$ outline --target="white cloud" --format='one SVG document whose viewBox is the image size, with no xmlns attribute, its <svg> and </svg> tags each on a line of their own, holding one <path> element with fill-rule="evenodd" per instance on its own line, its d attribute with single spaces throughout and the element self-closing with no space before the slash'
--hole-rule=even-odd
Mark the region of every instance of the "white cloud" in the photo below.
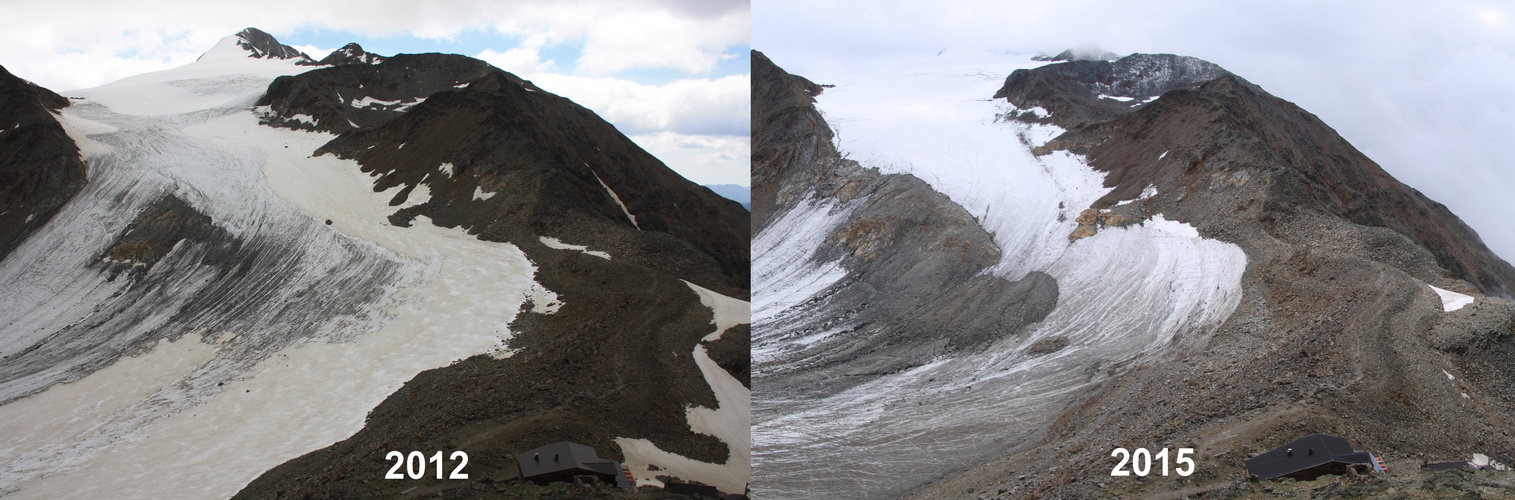
<svg viewBox="0 0 1515 500">
<path fill-rule="evenodd" d="M 312 45 L 304 44 L 290 44 L 290 46 L 304 53 L 313 59 L 319 61 L 323 59 L 332 52 L 336 50 L 335 48 L 323 48 Z"/>
<path fill-rule="evenodd" d="M 599 75 L 640 67 L 671 68 L 690 73 L 704 73 L 714 70 L 727 46 L 745 43 L 749 37 L 749 15 L 745 12 L 733 12 L 712 19 L 694 19 L 679 17 L 674 12 L 650 10 L 633 10 L 595 20 L 586 32 L 582 54 L 576 65 L 580 72 Z"/>
<path fill-rule="evenodd" d="M 307 29 L 355 33 L 371 37 L 408 35 L 432 39 L 449 39 L 482 31 L 498 34 L 503 43 L 473 56 L 534 81 L 545 89 L 578 102 L 657 150 L 652 152 L 684 175 L 700 181 L 747 184 L 746 143 L 749 101 L 747 77 L 689 78 L 651 86 L 616 78 L 617 71 L 656 70 L 697 77 L 716 69 L 719 61 L 739 56 L 730 49 L 748 44 L 750 7 L 747 0 L 511 0 L 357 1 L 262 0 L 256 8 L 217 8 L 182 0 L 147 0 L 136 2 L 53 1 L 0 3 L 0 63 L 14 74 L 59 91 L 97 86 L 124 77 L 188 64 L 221 39 L 250 25 L 277 34 Z M 576 47 L 580 57 L 574 61 L 545 60 L 544 52 L 555 47 Z M 281 40 L 319 60 L 334 49 Z"/>
<path fill-rule="evenodd" d="M 0 6 L 0 64 L 17 74 L 54 89 L 90 87 L 133 74 L 189 63 L 220 39 L 251 25 L 270 32 L 288 32 L 303 28 L 353 32 L 375 37 L 409 35 L 440 40 L 482 30 L 531 41 L 531 50 L 562 44 L 580 47 L 582 56 L 576 71 L 602 76 L 626 69 L 671 69 L 694 74 L 710 71 L 726 47 L 747 43 L 749 11 L 748 1 L 698 2 L 683 0 L 574 1 L 530 0 L 495 2 L 480 0 L 437 0 L 426 2 L 403 0 L 358 1 L 263 0 L 254 8 L 218 8 L 183 0 L 148 0 L 136 2 L 101 2 L 82 0 L 45 2 L 6 2 Z"/>
<path fill-rule="evenodd" d="M 666 131 L 692 135 L 749 135 L 750 119 L 750 80 L 748 75 L 736 75 L 713 79 L 683 79 L 660 85 L 649 85 L 608 77 L 590 77 L 545 73 L 521 74 L 546 90 L 565 97 L 591 109 L 629 135 Z"/>
<path fill-rule="evenodd" d="M 503 70 L 519 75 L 536 73 L 549 72 L 555 69 L 555 61 L 550 60 L 542 61 L 537 47 L 522 46 L 509 49 L 503 52 L 499 52 L 492 49 L 487 49 L 480 53 L 473 56 Z"/>
<path fill-rule="evenodd" d="M 750 186 L 750 137 L 745 135 L 739 136 L 705 136 L 687 135 L 668 132 L 629 136 L 632 140 L 686 178 L 699 184 L 733 184 Z"/>
<path fill-rule="evenodd" d="M 524 73 L 519 74 L 548 91 L 567 98 L 592 110 L 681 175 L 699 184 L 729 184 L 750 185 L 750 79 L 748 75 L 736 75 L 714 79 L 683 79 L 660 85 L 649 85 L 608 77 L 591 77 L 544 73 Z"/>
</svg>

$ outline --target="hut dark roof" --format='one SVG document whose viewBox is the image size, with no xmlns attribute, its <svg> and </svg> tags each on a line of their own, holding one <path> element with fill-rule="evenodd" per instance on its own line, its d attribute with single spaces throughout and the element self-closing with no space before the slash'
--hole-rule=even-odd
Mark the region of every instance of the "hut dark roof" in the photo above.
<svg viewBox="0 0 1515 500">
<path fill-rule="evenodd" d="M 584 475 L 591 474 L 601 476 L 613 485 L 625 481 L 619 464 L 612 460 L 598 458 L 594 448 L 581 444 L 564 441 L 546 445 L 516 455 L 522 479 L 531 480 L 549 481 L 571 479 L 573 475 Z"/>
<path fill-rule="evenodd" d="M 1346 467 L 1360 464 L 1376 468 L 1371 453 L 1354 450 L 1344 438 L 1320 434 L 1314 434 L 1293 441 L 1283 446 L 1258 455 L 1246 461 L 1248 473 L 1264 479 L 1272 479 L 1286 476 L 1307 479 L 1322 474 L 1344 472 Z"/>
</svg>

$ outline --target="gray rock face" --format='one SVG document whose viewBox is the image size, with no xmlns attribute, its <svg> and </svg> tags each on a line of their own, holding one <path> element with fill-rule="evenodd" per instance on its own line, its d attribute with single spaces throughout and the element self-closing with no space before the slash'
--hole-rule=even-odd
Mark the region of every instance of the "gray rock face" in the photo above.
<svg viewBox="0 0 1515 500">
<path fill-rule="evenodd" d="M 378 64 L 388 59 L 386 57 L 364 51 L 360 45 L 356 43 L 350 43 L 334 51 L 317 63 L 319 65 L 323 65 L 338 66 L 352 64 Z"/>
<path fill-rule="evenodd" d="M 1133 54 L 1113 61 L 1099 60 L 1073 60 L 1032 69 L 1018 69 L 1007 77 L 1002 88 L 994 95 L 995 99 L 1004 98 L 1024 109 L 1039 106 L 1050 112 L 1058 124 L 1066 126 L 1091 120 L 1104 119 L 1129 112 L 1144 101 L 1175 89 L 1189 87 L 1230 74 L 1219 66 L 1196 58 L 1169 54 Z"/>
<path fill-rule="evenodd" d="M 315 63 L 309 56 L 292 47 L 280 43 L 271 35 L 256 28 L 249 27 L 237 34 L 238 40 L 237 45 L 252 53 L 249 57 L 258 58 L 281 59 L 299 59 L 301 63 Z"/>
<path fill-rule="evenodd" d="M 839 378 L 838 373 L 857 375 L 892 373 L 920 365 L 941 354 L 979 349 L 1044 317 L 1057 302 L 1057 285 L 1051 277 L 1039 272 L 1013 282 L 979 273 L 1000 260 L 1000 250 L 968 212 L 912 175 L 882 174 L 840 157 L 829 142 L 830 130 L 810 103 L 820 87 L 780 69 L 759 52 L 754 52 L 754 171 L 759 239 L 774 221 L 819 200 L 844 205 L 849 215 L 826 234 L 820 250 L 809 264 L 841 260 L 848 276 L 804 305 L 805 314 L 786 315 L 776 323 L 759 324 L 756 343 L 786 351 L 760 366 L 759 398 L 763 390 L 831 393 L 867 380 L 867 376 Z M 840 321 L 848 332 L 800 350 L 784 346 L 788 340 L 837 329 Z"/>
</svg>

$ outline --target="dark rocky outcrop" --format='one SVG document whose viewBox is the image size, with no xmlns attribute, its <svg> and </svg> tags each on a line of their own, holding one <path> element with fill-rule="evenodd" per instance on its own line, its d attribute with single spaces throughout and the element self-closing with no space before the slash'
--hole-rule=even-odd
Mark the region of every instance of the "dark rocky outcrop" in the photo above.
<svg viewBox="0 0 1515 500">
<path fill-rule="evenodd" d="M 383 62 L 389 58 L 366 52 L 358 43 L 350 43 L 329 54 L 316 64 L 318 65 L 337 66 L 356 64 L 378 64 Z"/>
<path fill-rule="evenodd" d="M 216 241 L 229 241 L 234 239 L 222 229 L 213 225 L 209 217 L 197 211 L 174 195 L 166 196 L 144 209 L 104 251 L 100 259 L 111 271 L 113 279 L 123 271 L 134 271 L 138 278 L 147 273 L 182 241 L 189 240 L 200 243 Z"/>
<path fill-rule="evenodd" d="M 517 333 L 509 345 L 520 352 L 502 360 L 483 355 L 419 374 L 370 412 L 365 427 L 354 436 L 280 465 L 247 485 L 235 498 L 328 497 L 394 497 L 413 487 L 463 496 L 479 487 L 513 489 L 505 482 L 518 476 L 514 454 L 547 443 L 566 440 L 593 446 L 601 457 L 623 461 L 615 437 L 648 438 L 664 450 L 706 462 L 725 463 L 729 450 L 720 440 L 690 431 L 685 416 L 686 404 L 716 408 L 715 398 L 691 357 L 692 347 L 712 329 L 710 310 L 702 306 L 697 295 L 681 281 L 643 267 L 524 242 L 520 246 L 538 266 L 537 281 L 558 293 L 564 304 L 554 315 L 532 314 L 528 303 L 510 328 Z M 383 459 L 390 450 L 467 450 L 469 480 L 383 481 L 390 464 Z"/>
<path fill-rule="evenodd" d="M 1067 127 L 1128 113 L 1144 101 L 1178 88 L 1190 87 L 1229 74 L 1219 66 L 1196 58 L 1169 54 L 1136 54 L 1112 61 L 1065 58 L 1066 53 L 1051 60 L 1069 62 L 1030 69 L 1017 70 L 1007 77 L 1003 86 L 993 97 L 997 99 L 1004 99 L 1024 109 L 1039 106 L 1050 112 L 1055 123 Z"/>
<path fill-rule="evenodd" d="M 746 387 L 751 387 L 750 375 L 751 367 L 751 325 L 744 324 L 734 326 L 727 330 L 718 340 L 701 343 L 707 348 L 709 357 L 724 369 L 730 373 Z"/>
<path fill-rule="evenodd" d="M 49 221 L 59 209 L 84 187 L 86 180 L 86 167 L 77 146 L 64 130 L 55 113 L 69 105 L 69 100 L 53 92 L 17 77 L 0 67 L 0 259 L 4 258 L 34 232 Z"/>
<path fill-rule="evenodd" d="M 263 118 L 267 124 L 288 128 L 329 132 L 338 134 L 362 127 L 375 126 L 402 115 L 405 111 L 433 94 L 459 86 L 491 74 L 504 73 L 482 61 L 454 54 L 400 54 L 376 64 L 339 64 L 334 67 L 318 69 L 296 75 L 277 78 L 255 105 L 269 107 L 270 113 Z M 306 115 L 311 121 L 293 120 L 294 115 Z M 323 63 L 341 55 L 334 51 Z"/>
<path fill-rule="evenodd" d="M 249 27 L 237 34 L 237 45 L 250 52 L 249 57 L 256 58 L 279 59 L 298 59 L 297 64 L 315 64 L 309 56 L 294 48 L 280 43 L 272 36 L 256 28 Z"/>
<path fill-rule="evenodd" d="M 1313 115 L 1212 64 L 1183 56 L 1136 54 L 1113 62 L 1078 61 L 1013 72 L 996 96 L 1023 108 L 1041 106 L 1052 113 L 1049 120 L 1070 130 L 1045 146 L 1040 152 L 1063 149 L 1089 155 L 1091 166 L 1108 173 L 1105 186 L 1116 188 L 1089 208 L 1105 209 L 1121 200 L 1135 199 L 1146 186 L 1156 186 L 1161 193 L 1196 193 L 1204 197 L 1252 182 L 1272 187 L 1260 200 L 1269 213 L 1299 210 L 1323 213 L 1365 226 L 1387 228 L 1406 236 L 1435 255 L 1437 263 L 1454 277 L 1475 284 L 1482 293 L 1515 299 L 1515 269 L 1491 252 L 1476 233 L 1445 207 L 1393 178 Z M 1135 107 L 1095 96 L 1113 91 L 1139 99 L 1161 95 L 1161 99 Z M 1163 198 L 1176 203 L 1180 196 Z"/>
<path fill-rule="evenodd" d="M 848 276 L 807 304 L 807 318 L 782 327 L 790 335 L 803 336 L 846 323 L 850 331 L 763 367 L 755 391 L 832 393 L 877 376 L 914 367 L 946 352 L 972 352 L 1044 318 L 1057 302 L 1057 285 L 1052 277 L 1036 271 L 1021 280 L 1011 281 L 979 272 L 1000 261 L 1000 251 L 988 233 L 961 207 L 913 175 L 885 174 L 842 158 L 831 143 L 832 132 L 812 103 L 823 87 L 784 71 L 760 52 L 753 51 L 753 212 L 760 233 L 784 214 L 811 200 L 831 200 L 852 208 L 848 219 L 827 236 L 818 261 L 842 260 Z"/>
<path fill-rule="evenodd" d="M 749 218 L 744 208 L 678 176 L 590 111 L 505 72 L 463 56 L 401 54 L 375 64 L 348 64 L 275 80 L 260 105 L 272 106 L 267 125 L 310 128 L 285 120 L 296 113 L 317 116 L 315 129 L 342 134 L 316 152 L 356 160 L 364 172 L 377 175 L 375 190 L 404 186 L 391 205 L 400 205 L 424 190 L 428 201 L 396 211 L 389 222 L 408 227 L 423 217 L 440 226 L 463 227 L 483 240 L 512 243 L 536 265 L 535 282 L 556 293 L 562 305 L 554 314 L 538 314 L 528 300 L 510 327 L 512 356 L 502 359 L 481 355 L 419 374 L 370 413 L 362 430 L 348 439 L 280 465 L 248 484 L 236 498 L 321 497 L 392 497 L 414 488 L 459 497 L 482 491 L 512 494 L 529 487 L 507 482 L 517 475 L 514 453 L 565 439 L 595 447 L 601 457 L 624 460 L 615 438 L 649 439 L 663 450 L 704 462 L 725 463 L 732 451 L 719 439 L 690 431 L 685 408 L 719 406 L 691 353 L 711 331 L 713 315 L 685 281 L 734 297 L 748 298 Z M 469 481 L 382 481 L 390 450 L 467 450 Z M 705 346 L 716 363 L 747 383 L 749 327 L 736 326 Z M 355 96 L 422 101 L 412 106 L 353 113 L 348 105 Z M 540 235 L 610 253 L 611 259 L 544 246 Z"/>
</svg>

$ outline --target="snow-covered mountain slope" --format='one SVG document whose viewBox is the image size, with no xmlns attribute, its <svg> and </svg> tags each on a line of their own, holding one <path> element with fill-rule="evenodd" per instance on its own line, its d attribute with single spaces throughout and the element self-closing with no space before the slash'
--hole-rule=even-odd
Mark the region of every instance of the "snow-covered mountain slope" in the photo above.
<svg viewBox="0 0 1515 500">
<path fill-rule="evenodd" d="M 489 411 L 449 415 L 455 425 L 414 427 L 383 436 L 357 472 L 304 465 L 293 480 L 350 473 L 354 480 L 383 478 L 385 451 L 433 449 L 409 440 L 418 429 L 453 433 L 492 421 L 511 429 L 460 447 L 471 453 L 502 455 L 570 437 L 600 447 L 602 456 L 632 460 L 613 444 L 616 438 L 646 441 L 643 446 L 714 464 L 747 448 L 738 435 L 695 433 L 710 426 L 683 417 L 686 404 L 717 411 L 699 422 L 726 421 L 735 404 L 729 381 L 702 372 L 711 359 L 700 345 L 714 315 L 725 330 L 734 320 L 700 301 L 717 292 L 691 289 L 681 278 L 745 298 L 745 275 L 724 273 L 718 261 L 747 258 L 717 229 L 694 229 L 674 223 L 629 228 L 628 210 L 646 221 L 679 220 L 644 200 L 674 198 L 700 210 L 710 225 L 745 235 L 745 214 L 731 202 L 701 206 L 702 187 L 666 180 L 644 192 L 616 183 L 623 177 L 657 177 L 640 167 L 656 159 L 621 162 L 604 181 L 576 179 L 594 188 L 523 196 L 497 189 L 486 208 L 450 206 L 459 196 L 431 185 L 381 177 L 363 161 L 319 151 L 342 138 L 328 129 L 299 130 L 270 121 L 279 111 L 254 105 L 275 91 L 280 77 L 345 68 L 318 66 L 251 28 L 222 41 L 194 63 L 85 90 L 56 118 L 85 155 L 89 176 L 81 191 L 0 263 L 0 450 L 0 491 L 17 498 L 228 498 L 271 468 L 374 427 L 411 417 L 439 421 L 438 412 L 461 405 L 487 405 Z M 579 402 L 561 415 L 581 420 L 574 425 L 538 422 L 461 383 L 462 395 L 430 390 L 445 400 L 381 419 L 369 414 L 420 373 L 444 380 L 481 365 L 492 375 L 562 369 L 580 371 L 606 363 L 623 368 L 602 379 L 565 379 L 567 393 L 598 391 L 621 409 L 660 407 L 658 415 L 620 426 L 585 417 L 609 412 L 600 401 Z M 611 301 L 641 307 L 642 324 L 616 332 L 683 357 L 641 359 L 627 346 L 603 354 L 582 331 L 606 323 Z M 410 64 L 506 76 L 482 62 L 411 58 Z M 609 251 L 616 262 L 540 243 L 547 235 Z M 572 230 L 626 224 L 620 247 Z M 745 463 L 732 462 L 718 477 L 729 490 L 745 485 Z M 474 480 L 505 480 L 515 465 L 500 462 L 478 469 Z M 548 150 L 585 137 L 536 137 L 518 141 Z M 455 171 L 428 167 L 451 181 L 478 182 L 466 161 Z M 659 251 L 685 267 L 658 272 L 643 264 Z M 425 124 L 379 136 L 415 144 Z M 399 121 L 410 109 L 388 109 L 364 127 Z M 549 354 L 527 343 L 545 336 L 568 344 Z M 498 222 L 501 212 L 524 208 L 515 225 Z M 605 184 L 618 185 L 626 208 L 617 207 Z M 421 210 L 438 199 L 448 201 L 449 211 Z M 580 225 L 553 226 L 548 216 L 573 219 Z M 605 285 L 622 275 L 637 284 Z M 687 479 L 704 479 L 705 469 L 692 469 Z M 534 168 L 549 173 L 556 164 L 538 162 Z M 324 479 L 329 487 L 360 487 Z"/>
<path fill-rule="evenodd" d="M 889 65 L 858 74 L 828 75 L 829 90 L 777 70 L 754 69 L 754 272 L 758 285 L 754 301 L 754 486 L 765 498 L 892 497 L 923 491 L 932 498 L 957 498 L 970 491 L 1023 495 L 1096 495 L 1114 446 L 1157 448 L 1191 442 L 1200 452 L 1198 481 L 1227 477 L 1247 455 L 1233 450 L 1277 445 L 1268 439 L 1288 434 L 1289 412 L 1350 408 L 1349 416 L 1316 420 L 1319 429 L 1401 453 L 1417 447 L 1464 451 L 1473 441 L 1430 439 L 1460 426 L 1506 436 L 1474 407 L 1495 404 L 1506 415 L 1512 356 L 1508 302 L 1479 295 L 1489 322 L 1445 311 L 1426 283 L 1468 292 L 1475 286 L 1450 278 L 1442 253 L 1495 270 L 1507 265 L 1479 249 L 1476 237 L 1450 230 L 1420 238 L 1422 223 L 1387 224 L 1408 205 L 1376 202 L 1363 185 L 1401 186 L 1371 164 L 1349 161 L 1354 151 L 1315 119 L 1209 63 L 1167 54 L 1049 64 L 996 54 L 946 52 L 891 57 Z M 967 276 L 882 282 L 873 276 L 902 274 L 869 254 L 896 254 L 924 261 L 941 245 L 911 249 L 889 225 L 858 226 L 861 207 L 923 215 L 963 209 L 993 240 L 993 265 Z M 960 292 L 975 280 L 1026 280 L 1039 275 L 1056 284 L 1055 305 L 1029 323 L 982 321 L 1014 309 L 981 305 L 1005 294 Z M 855 179 L 907 174 L 919 179 L 955 206 L 930 208 Z M 986 343 L 912 351 L 901 346 L 940 336 L 989 339 Z M 1454 392 L 1429 374 L 1442 368 L 1479 374 Z M 950 225 L 915 223 L 910 230 L 927 235 L 972 234 Z M 1334 180 L 1305 167 L 1340 157 Z M 1406 422 L 1426 426 L 1408 441 L 1391 441 Z M 1124 494 L 1141 494 L 1184 484 L 1169 482 Z M 1320 402 L 1295 403 L 1313 393 Z M 1411 392 L 1425 399 L 1396 400 Z"/>
</svg>

